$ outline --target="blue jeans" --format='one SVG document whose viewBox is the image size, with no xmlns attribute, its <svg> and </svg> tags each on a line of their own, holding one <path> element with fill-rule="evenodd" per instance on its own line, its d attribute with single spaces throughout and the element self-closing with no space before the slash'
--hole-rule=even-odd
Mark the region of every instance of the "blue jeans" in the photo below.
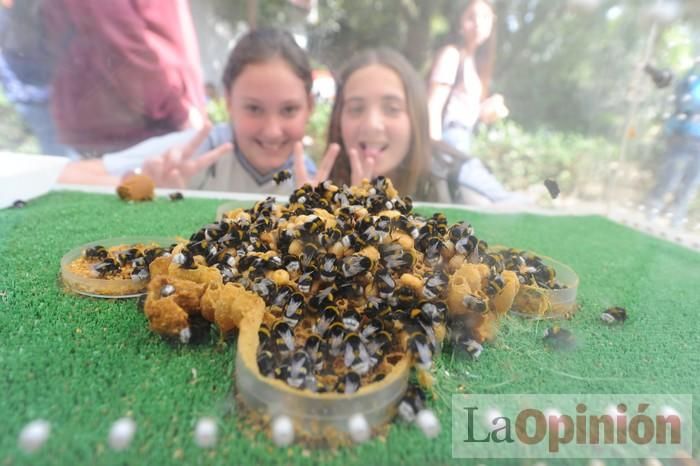
<svg viewBox="0 0 700 466">
<path fill-rule="evenodd" d="M 674 135 L 669 137 L 667 144 L 667 155 L 660 172 L 656 185 L 648 196 L 647 204 L 651 210 L 660 210 L 665 206 L 664 197 L 670 193 L 674 197 L 671 201 L 670 210 L 672 214 L 671 224 L 678 227 L 687 215 L 688 206 L 694 197 L 700 184 L 700 138 L 683 135 Z"/>
<path fill-rule="evenodd" d="M 469 189 L 485 197 L 492 202 L 498 202 L 506 199 L 512 194 L 504 188 L 504 187 L 484 165 L 480 159 L 473 157 L 460 167 L 458 178 L 459 185 Z M 465 154 L 470 155 L 472 139 L 473 139 L 471 130 L 463 126 L 455 124 L 450 124 L 444 130 L 442 136 L 443 141 Z"/>
</svg>

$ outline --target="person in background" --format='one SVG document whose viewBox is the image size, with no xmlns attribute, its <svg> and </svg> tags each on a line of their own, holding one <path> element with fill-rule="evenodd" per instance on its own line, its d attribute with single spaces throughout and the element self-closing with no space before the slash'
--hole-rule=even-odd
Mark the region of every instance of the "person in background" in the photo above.
<svg viewBox="0 0 700 466">
<path fill-rule="evenodd" d="M 41 152 L 46 155 L 65 156 L 73 157 L 78 156 L 72 149 L 58 142 L 54 123 L 50 110 L 51 89 L 50 84 L 52 71 L 38 12 L 39 0 L 24 0 L 16 3 L 11 0 L 3 0 L 0 4 L 0 83 L 3 87 L 4 95 L 36 138 Z"/>
<path fill-rule="evenodd" d="M 239 40 L 229 56 L 222 79 L 230 121 L 212 127 L 207 124 L 203 129 L 178 132 L 151 139 L 122 152 L 106 155 L 100 160 L 77 162 L 66 166 L 59 180 L 65 183 L 82 183 L 117 184 L 122 177 L 136 170 L 150 176 L 159 187 L 180 188 L 274 194 L 290 194 L 296 186 L 294 180 L 277 184 L 273 178 L 278 171 L 293 168 L 292 154 L 296 143 L 302 139 L 313 107 L 311 68 L 306 53 L 295 42 L 290 33 L 277 29 L 257 29 L 246 34 Z M 312 176 L 316 171 L 313 162 L 302 154 L 304 170 Z M 338 150 L 331 149 L 327 154 L 328 163 L 332 163 Z"/>
<path fill-rule="evenodd" d="M 488 0 L 470 0 L 460 8 L 452 29 L 451 43 L 439 50 L 431 68 L 428 87 L 428 102 L 431 138 L 436 141 L 443 141 L 467 156 L 471 155 L 471 144 L 476 125 L 481 122 L 489 124 L 507 116 L 509 112 L 500 94 L 489 95 L 495 53 L 494 8 Z M 451 192 L 468 190 L 465 194 L 473 194 L 465 201 L 485 203 L 511 201 L 515 195 L 503 187 L 478 158 L 473 157 L 457 168 L 454 174 L 450 174 L 452 159 L 446 154 L 442 159 L 449 163 L 443 163 L 436 157 L 433 168 L 436 174 L 460 186 L 451 186 Z"/>
<path fill-rule="evenodd" d="M 396 51 L 386 48 L 376 48 L 359 52 L 351 58 L 338 77 L 336 96 L 328 129 L 328 148 L 338 146 L 339 152 L 333 164 L 328 164 L 325 159 L 319 168 L 317 180 L 329 178 L 338 184 L 357 185 L 364 179 L 371 179 L 379 175 L 389 177 L 401 195 L 410 195 L 419 200 L 431 200 L 430 171 L 431 150 L 428 126 L 427 106 L 424 85 L 417 73 L 406 59 Z M 297 148 L 297 172 L 303 172 L 301 162 L 302 150 L 300 144 Z M 305 179 L 302 173 L 298 178 L 302 183 Z"/>
<path fill-rule="evenodd" d="M 700 181 L 700 56 L 693 66 L 680 81 L 675 88 L 675 110 L 665 123 L 666 155 L 656 184 L 647 197 L 646 204 L 649 219 L 653 220 L 661 211 L 667 209 L 671 216 L 671 226 L 675 228 L 682 226 L 685 222 L 689 205 L 697 192 Z M 670 195 L 670 200 L 665 198 Z"/>
<path fill-rule="evenodd" d="M 61 140 L 86 155 L 93 156 L 126 148 L 151 137 L 191 127 L 200 128 L 204 122 L 204 88 L 200 71 L 198 46 L 187 0 L 152 1 L 147 0 L 114 1 L 90 0 L 53 0 L 43 2 L 41 11 L 47 39 L 53 56 L 53 90 L 52 109 Z"/>
</svg>

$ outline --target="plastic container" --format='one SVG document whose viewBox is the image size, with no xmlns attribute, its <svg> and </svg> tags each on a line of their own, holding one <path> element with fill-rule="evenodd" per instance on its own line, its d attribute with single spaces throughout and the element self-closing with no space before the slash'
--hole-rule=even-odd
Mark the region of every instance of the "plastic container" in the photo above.
<svg viewBox="0 0 700 466">
<path fill-rule="evenodd" d="M 576 312 L 577 308 L 576 300 L 579 278 L 573 269 L 567 265 L 546 256 L 538 255 L 547 266 L 553 267 L 556 273 L 556 281 L 565 288 L 558 289 L 549 289 L 531 286 L 521 286 L 511 308 L 511 313 L 522 317 L 534 319 L 547 319 L 568 318 Z"/>
<path fill-rule="evenodd" d="M 305 443 L 333 445 L 350 443 L 349 428 L 349 417 L 358 414 L 363 415 L 373 432 L 390 422 L 396 414 L 396 408 L 407 388 L 410 369 L 409 357 L 405 356 L 396 363 L 383 380 L 360 388 L 357 392 L 351 395 L 345 395 L 337 393 L 315 393 L 292 388 L 282 381 L 262 376 L 257 368 L 256 359 L 259 322 L 255 325 L 242 325 L 240 330 L 236 360 L 235 378 L 239 400 L 247 408 L 258 412 L 265 418 L 271 420 L 280 415 L 287 415 L 294 424 L 295 438 Z"/>
<path fill-rule="evenodd" d="M 138 244 L 150 247 L 156 246 L 167 247 L 176 242 L 175 238 L 163 237 L 116 237 L 118 238 L 105 239 L 84 244 L 73 249 L 66 253 L 61 260 L 61 277 L 63 282 L 68 290 L 82 295 L 100 298 L 128 298 L 137 297 L 145 294 L 149 280 L 117 279 L 109 279 L 86 277 L 71 270 L 70 265 L 74 261 L 82 256 L 84 249 L 100 245 L 108 249 L 113 246 L 123 245 L 127 247 Z"/>
</svg>

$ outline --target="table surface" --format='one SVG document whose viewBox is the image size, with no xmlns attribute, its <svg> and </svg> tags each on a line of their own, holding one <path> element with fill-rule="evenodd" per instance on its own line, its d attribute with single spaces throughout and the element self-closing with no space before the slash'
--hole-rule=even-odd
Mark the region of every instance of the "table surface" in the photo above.
<svg viewBox="0 0 700 466">
<path fill-rule="evenodd" d="M 561 324 L 575 333 L 578 343 L 573 351 L 561 352 L 545 349 L 541 335 L 549 323 L 504 317 L 498 337 L 475 362 L 464 360 L 447 348 L 435 362 L 436 389 L 430 403 L 442 422 L 442 433 L 435 441 L 424 438 L 413 426 L 393 425 L 387 436 L 354 448 L 315 452 L 296 446 L 287 451 L 275 448 L 265 437 L 240 429 L 232 399 L 235 344 L 221 345 L 216 340 L 197 346 L 172 346 L 151 332 L 134 300 L 102 300 L 65 293 L 58 278 L 60 257 L 68 250 L 93 240 L 132 235 L 187 236 L 213 219 L 222 199 L 190 197 L 176 203 L 163 196 L 146 203 L 123 203 L 115 195 L 61 191 L 32 200 L 25 208 L 0 210 L 0 376 L 0 464 L 156 464 L 307 463 L 311 460 L 337 464 L 420 464 L 451 463 L 451 395 L 459 393 L 496 394 L 683 394 L 700 395 L 700 301 L 697 290 L 700 277 L 700 254 L 634 231 L 598 216 L 555 217 L 530 214 L 493 214 L 441 207 L 451 223 L 465 219 L 474 225 L 477 236 L 489 242 L 532 250 L 570 265 L 580 275 L 577 315 Z M 17 448 L 17 436 L 26 423 L 39 417 L 52 422 L 51 438 L 38 453 L 29 456 Z M 138 425 L 133 444 L 126 452 L 113 452 L 106 444 L 111 423 L 128 414 Z M 196 446 L 191 433 L 197 420 L 204 415 L 218 419 L 221 437 L 216 448 L 203 450 Z M 599 321 L 601 311 L 613 305 L 626 306 L 631 318 L 621 327 L 606 327 Z M 700 428 L 694 423 L 694 457 L 699 455 Z M 436 208 L 421 206 L 417 211 L 430 214 Z M 700 419 L 700 409 L 692 409 L 696 419 Z M 249 207 L 252 201 L 244 200 L 240 206 Z"/>
</svg>

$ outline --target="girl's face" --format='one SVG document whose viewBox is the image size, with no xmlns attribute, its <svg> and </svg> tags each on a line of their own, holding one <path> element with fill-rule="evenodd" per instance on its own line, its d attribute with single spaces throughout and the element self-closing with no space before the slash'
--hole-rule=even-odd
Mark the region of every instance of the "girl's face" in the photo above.
<svg viewBox="0 0 700 466">
<path fill-rule="evenodd" d="M 398 74 L 391 69 L 382 65 L 373 64 L 357 70 L 350 76 L 345 85 L 340 122 L 342 139 L 346 150 L 355 149 L 362 161 L 371 158 L 375 159 L 375 169 L 372 176 L 386 175 L 396 168 L 407 155 L 411 142 L 411 126 L 403 83 Z"/>
<path fill-rule="evenodd" d="M 294 144 L 303 138 L 312 107 L 312 100 L 305 88 L 304 83 L 281 58 L 275 58 L 266 62 L 247 65 L 234 81 L 227 96 L 227 105 L 231 121 L 234 125 L 235 143 L 247 160 L 261 173 L 270 173 L 284 164 L 292 153 Z"/>
<path fill-rule="evenodd" d="M 484 43 L 491 35 L 493 27 L 494 15 L 490 6 L 485 2 L 477 0 L 471 3 L 469 7 L 464 11 L 461 18 L 462 32 L 466 42 L 478 46 Z"/>
</svg>

